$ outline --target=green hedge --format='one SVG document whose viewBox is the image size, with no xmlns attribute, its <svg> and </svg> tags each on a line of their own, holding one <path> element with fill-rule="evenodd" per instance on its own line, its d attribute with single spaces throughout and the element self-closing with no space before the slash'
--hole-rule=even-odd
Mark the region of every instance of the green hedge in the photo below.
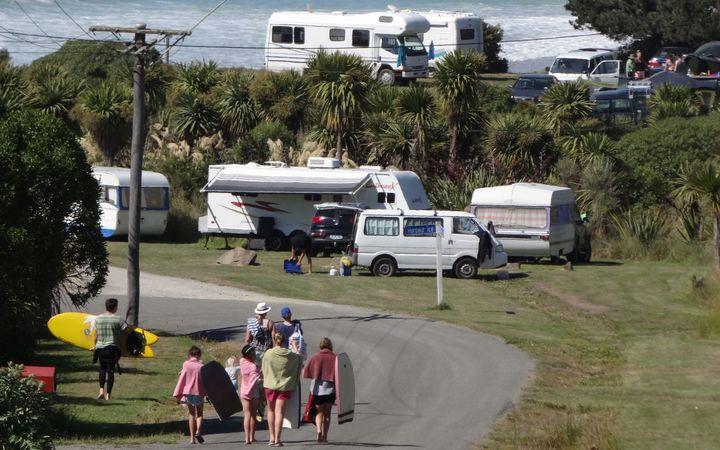
<svg viewBox="0 0 720 450">
<path fill-rule="evenodd" d="M 663 203 L 670 196 L 673 181 L 677 176 L 682 165 L 690 161 L 703 160 L 720 155 L 720 113 L 714 113 L 707 116 L 692 118 L 673 118 L 656 122 L 653 126 L 627 134 L 619 142 L 619 156 L 628 173 L 624 194 L 634 203 L 639 203 L 645 206 L 649 206 Z"/>
</svg>

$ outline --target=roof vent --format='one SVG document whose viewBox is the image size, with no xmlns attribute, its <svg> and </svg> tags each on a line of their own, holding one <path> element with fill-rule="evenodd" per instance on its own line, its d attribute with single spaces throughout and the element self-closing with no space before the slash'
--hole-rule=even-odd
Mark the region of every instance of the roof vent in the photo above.
<svg viewBox="0 0 720 450">
<path fill-rule="evenodd" d="M 389 16 L 379 16 L 379 22 L 384 23 L 392 23 L 393 21 L 393 17 Z"/>
<path fill-rule="evenodd" d="M 284 162 L 280 161 L 276 161 L 270 160 L 271 161 L 266 161 L 264 164 L 264 166 L 276 167 L 276 168 L 287 167 L 287 164 Z"/>
<path fill-rule="evenodd" d="M 334 158 L 318 157 L 310 157 L 308 160 L 307 167 L 315 169 L 336 169 L 340 168 L 340 161 Z"/>
</svg>

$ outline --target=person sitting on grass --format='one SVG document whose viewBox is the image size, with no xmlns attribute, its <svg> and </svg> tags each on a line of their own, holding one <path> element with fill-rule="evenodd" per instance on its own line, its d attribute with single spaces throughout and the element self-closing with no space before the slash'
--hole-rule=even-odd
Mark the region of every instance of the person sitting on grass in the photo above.
<svg viewBox="0 0 720 450">
<path fill-rule="evenodd" d="M 306 233 L 297 233 L 290 239 L 291 249 L 291 260 L 296 261 L 298 266 L 301 266 L 302 260 L 307 257 L 308 265 L 308 274 L 312 274 L 312 261 L 311 257 L 312 245 L 312 240 Z"/>
<path fill-rule="evenodd" d="M 203 417 L 203 406 L 206 393 L 200 377 L 200 371 L 202 367 L 202 362 L 200 361 L 201 351 L 197 346 L 192 346 L 188 352 L 188 359 L 183 364 L 173 395 L 176 399 L 187 406 L 188 410 L 188 419 L 190 438 L 190 443 L 194 444 L 197 442 L 204 443 L 204 439 L 201 434 Z"/>
<path fill-rule="evenodd" d="M 96 317 L 94 325 L 96 330 L 95 339 L 95 345 L 93 351 L 93 363 L 98 359 L 100 364 L 99 371 L 99 382 L 100 390 L 97 398 L 100 399 L 110 400 L 114 383 L 114 378 L 115 367 L 118 366 L 121 355 L 121 339 L 124 331 L 127 327 L 126 321 L 116 315 L 118 307 L 118 300 L 115 298 L 108 298 L 105 302 L 106 311 L 102 314 Z"/>
</svg>

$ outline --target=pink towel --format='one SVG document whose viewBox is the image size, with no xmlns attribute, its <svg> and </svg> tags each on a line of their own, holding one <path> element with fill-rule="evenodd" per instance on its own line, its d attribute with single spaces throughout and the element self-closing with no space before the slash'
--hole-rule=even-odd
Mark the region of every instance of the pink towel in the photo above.
<svg viewBox="0 0 720 450">
<path fill-rule="evenodd" d="M 203 364 L 196 358 L 192 357 L 183 363 L 182 369 L 180 373 L 179 378 L 174 391 L 173 396 L 179 400 L 182 400 L 182 397 L 186 395 L 193 395 L 204 396 L 206 395 L 204 387 L 200 378 L 200 370 Z"/>
</svg>

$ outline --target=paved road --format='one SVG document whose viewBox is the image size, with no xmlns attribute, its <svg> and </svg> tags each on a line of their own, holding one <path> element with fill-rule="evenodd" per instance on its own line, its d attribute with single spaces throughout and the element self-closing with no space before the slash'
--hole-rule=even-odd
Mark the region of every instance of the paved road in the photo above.
<svg viewBox="0 0 720 450">
<path fill-rule="evenodd" d="M 322 336 L 332 337 L 336 351 L 345 351 L 351 356 L 356 374 L 357 391 L 355 421 L 338 427 L 334 419 L 330 435 L 332 448 L 352 447 L 453 449 L 467 448 L 490 430 L 494 421 L 508 410 L 516 400 L 533 366 L 532 362 L 524 353 L 494 337 L 444 323 L 421 318 L 390 314 L 365 309 L 314 302 L 274 298 L 237 289 L 143 273 L 141 280 L 142 297 L 141 316 L 143 326 L 175 334 L 195 334 L 214 339 L 239 339 L 244 333 L 244 323 L 257 301 L 268 301 L 272 306 L 271 318 L 279 317 L 279 308 L 288 304 L 302 323 L 311 351 Z M 228 422 L 208 420 L 205 445 L 214 448 L 235 448 L 244 441 L 241 417 Z M 121 311 L 126 306 L 125 272 L 112 268 L 106 289 L 90 308 L 96 311 L 108 295 L 121 299 Z M 301 448 L 313 446 L 314 427 L 304 426 L 297 430 L 286 430 L 283 434 L 284 445 Z M 267 440 L 267 432 L 258 433 L 259 440 Z"/>
</svg>

